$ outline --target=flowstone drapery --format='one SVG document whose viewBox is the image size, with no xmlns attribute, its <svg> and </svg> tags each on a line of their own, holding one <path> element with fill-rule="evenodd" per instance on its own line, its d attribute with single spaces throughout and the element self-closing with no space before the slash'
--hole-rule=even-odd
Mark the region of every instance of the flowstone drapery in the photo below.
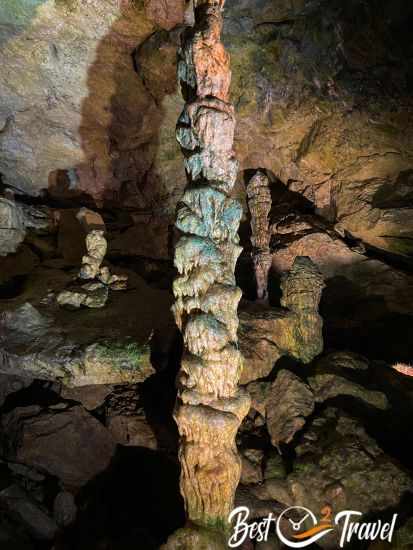
<svg viewBox="0 0 413 550">
<path fill-rule="evenodd" d="M 174 283 L 175 306 L 174 311 L 176 321 L 183 334 L 185 348 L 178 380 L 178 395 L 175 416 L 180 435 L 181 489 L 189 522 L 197 528 L 179 530 L 168 542 L 168 547 L 191 548 L 210 547 L 219 548 L 211 530 L 225 532 L 240 474 L 241 466 L 234 440 L 240 423 L 249 410 L 250 397 L 237 386 L 243 364 L 237 341 L 238 318 L 236 310 L 242 293 L 235 283 L 234 269 L 241 250 L 237 233 L 242 212 L 240 204 L 229 196 L 236 180 L 238 166 L 233 149 L 235 120 L 233 107 L 229 102 L 230 69 L 229 58 L 221 42 L 223 0 L 194 0 L 194 25 L 183 33 L 178 62 L 178 75 L 186 105 L 177 123 L 177 138 L 184 153 L 188 184 L 177 211 L 176 227 L 183 233 L 175 249 L 175 265 L 179 273 Z"/>
</svg>

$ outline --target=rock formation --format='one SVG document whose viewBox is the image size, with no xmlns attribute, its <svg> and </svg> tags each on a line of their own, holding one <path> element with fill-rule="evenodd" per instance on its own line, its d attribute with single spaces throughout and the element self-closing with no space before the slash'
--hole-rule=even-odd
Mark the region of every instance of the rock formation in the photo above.
<svg viewBox="0 0 413 550">
<path fill-rule="evenodd" d="M 402 363 L 397 363 L 393 365 L 392 364 L 392 368 L 398 372 L 404 375 L 411 376 L 413 376 L 413 366 L 411 365 L 406 364 Z"/>
<path fill-rule="evenodd" d="M 86 280 L 88 282 L 70 288 L 59 293 L 57 297 L 57 301 L 60 306 L 65 306 L 73 308 L 78 308 L 82 306 L 93 308 L 99 308 L 105 306 L 109 293 L 109 289 L 116 290 L 124 290 L 127 286 L 127 276 L 111 274 L 108 267 L 101 265 L 104 259 L 107 251 L 107 241 L 105 237 L 105 226 L 103 220 L 99 214 L 84 208 L 82 208 L 78 213 L 77 217 L 86 230 L 87 234 L 85 239 L 87 254 L 82 257 L 82 264 L 78 276 L 78 281 Z"/>
<path fill-rule="evenodd" d="M 269 187 L 269 180 L 265 173 L 258 170 L 248 183 L 247 190 L 248 204 L 251 216 L 251 242 L 253 249 L 253 259 L 257 289 L 257 295 L 258 299 L 266 299 L 268 294 L 267 286 L 268 284 L 268 275 L 272 261 L 272 256 L 270 252 L 270 242 L 271 234 L 269 228 L 269 221 L 268 217 L 271 209 L 271 195 Z"/>
<path fill-rule="evenodd" d="M 178 396 L 175 415 L 180 435 L 181 488 L 189 521 L 204 529 L 214 528 L 217 534 L 205 534 L 205 541 L 228 528 L 228 516 L 233 507 L 234 496 L 240 477 L 241 465 L 234 440 L 239 426 L 249 409 L 250 401 L 247 393 L 237 388 L 242 366 L 242 359 L 237 343 L 238 318 L 236 309 L 242 293 L 235 283 L 235 265 L 241 250 L 237 233 L 242 210 L 240 204 L 229 196 L 236 180 L 238 165 L 233 153 L 233 141 L 235 122 L 233 106 L 229 102 L 230 69 L 228 56 L 221 41 L 223 0 L 196 1 L 194 5 L 195 25 L 183 32 L 178 64 L 178 76 L 186 103 L 177 125 L 177 138 L 184 152 L 188 184 L 178 208 L 176 226 L 183 234 L 175 248 L 175 265 L 179 274 L 174 283 L 175 304 L 174 309 L 176 321 L 183 334 L 185 348 L 178 380 Z M 199 548 L 202 538 L 184 529 L 169 540 L 170 547 Z M 210 542 L 208 547 L 218 548 L 217 542 Z"/>
<path fill-rule="evenodd" d="M 251 303 L 240 312 L 240 348 L 245 358 L 241 379 L 242 384 L 267 376 L 271 371 L 276 361 L 283 355 L 288 355 L 304 363 L 310 363 L 323 349 L 323 321 L 318 309 L 324 284 L 323 277 L 313 262 L 307 256 L 297 256 L 289 272 L 283 275 L 281 283 L 282 296 L 281 304 L 285 309 L 270 308 L 261 304 Z"/>
</svg>

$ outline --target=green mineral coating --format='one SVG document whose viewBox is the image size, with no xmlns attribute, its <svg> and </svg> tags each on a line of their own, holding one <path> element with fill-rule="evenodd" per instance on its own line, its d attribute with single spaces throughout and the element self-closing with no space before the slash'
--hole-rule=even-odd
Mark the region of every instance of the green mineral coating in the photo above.
<svg viewBox="0 0 413 550">
<path fill-rule="evenodd" d="M 230 532 L 231 529 L 230 524 L 223 519 L 221 518 L 204 518 L 204 525 L 208 530 L 215 531 L 219 533 L 223 533 Z"/>
<path fill-rule="evenodd" d="M 384 238 L 388 244 L 388 250 L 394 253 L 406 256 L 413 256 L 413 237 L 409 236 L 397 237 L 399 236 L 385 236 Z"/>
<path fill-rule="evenodd" d="M 106 342 L 102 344 L 97 344 L 95 350 L 97 357 L 103 360 L 110 361 L 118 368 L 131 369 L 135 370 L 139 368 L 145 355 L 150 354 L 150 348 L 148 344 L 141 344 L 134 342 L 123 343 L 113 342 Z"/>
<path fill-rule="evenodd" d="M 270 479 L 285 479 L 287 474 L 285 465 L 282 458 L 280 454 L 274 454 L 268 458 L 265 467 L 264 476 L 265 480 Z"/>
<path fill-rule="evenodd" d="M 30 22 L 36 15 L 38 7 L 46 2 L 48 0 L 2 0 L 0 3 L 0 22 L 2 25 L 25 26 L 29 24 Z"/>
<path fill-rule="evenodd" d="M 316 465 L 310 462 L 295 462 L 293 467 L 294 473 L 299 474 L 306 474 L 306 475 L 313 471 L 316 466 Z"/>
</svg>

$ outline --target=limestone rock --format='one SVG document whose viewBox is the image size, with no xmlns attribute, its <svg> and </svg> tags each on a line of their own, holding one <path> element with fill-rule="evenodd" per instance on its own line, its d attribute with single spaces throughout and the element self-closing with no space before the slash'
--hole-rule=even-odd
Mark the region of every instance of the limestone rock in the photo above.
<svg viewBox="0 0 413 550">
<path fill-rule="evenodd" d="M 343 369 L 349 369 L 353 371 L 366 371 L 369 367 L 369 363 L 367 359 L 361 355 L 352 352 L 344 351 L 339 351 L 335 352 L 331 352 L 317 359 L 316 364 L 319 369 L 331 369 L 335 371 L 341 371 L 344 373 Z"/>
<path fill-rule="evenodd" d="M 82 279 L 94 279 L 98 276 L 102 262 L 107 252 L 107 242 L 104 236 L 104 231 L 100 229 L 94 229 L 88 233 L 86 237 L 86 244 L 87 254 L 82 259 L 82 266 L 78 276 Z"/>
<path fill-rule="evenodd" d="M 281 305 L 295 312 L 299 313 L 308 311 L 312 312 L 317 310 L 321 298 L 321 294 L 324 287 L 322 276 L 315 264 L 306 256 L 296 258 L 288 274 L 285 274 L 282 280 L 281 285 L 282 294 Z"/>
<path fill-rule="evenodd" d="M 282 356 L 282 352 L 277 344 L 278 340 L 278 328 L 281 324 L 277 322 L 284 316 L 281 311 L 272 310 L 265 306 L 252 305 L 240 311 L 240 328 L 239 332 L 240 340 L 240 346 L 244 359 L 243 368 L 240 382 L 244 384 L 260 378 L 266 377 L 272 370 L 276 361 Z"/>
<path fill-rule="evenodd" d="M 223 38 L 232 58 L 232 95 L 239 121 L 235 133 L 236 151 L 243 170 L 267 169 L 291 189 L 305 196 L 326 219 L 365 241 L 405 257 L 411 247 L 411 151 L 412 135 L 409 68 L 405 51 L 410 45 L 405 23 L 410 13 L 410 6 L 387 3 L 382 12 L 376 9 L 372 0 L 363 5 L 363 17 L 358 17 L 361 6 L 332 0 L 326 7 L 323 2 L 254 0 L 248 3 L 226 2 Z M 5 183 L 34 194 L 48 187 L 54 196 L 84 194 L 104 202 L 119 199 L 153 211 L 158 203 L 170 214 L 163 224 L 163 234 L 172 221 L 172 212 L 183 190 L 185 177 L 173 133 L 174 122 L 182 106 L 175 85 L 176 48 L 172 33 L 154 27 L 170 29 L 184 22 L 184 8 L 181 0 L 152 0 L 138 5 L 107 0 L 102 12 L 98 2 L 61 4 L 46 0 L 34 8 L 21 0 L 5 6 L 1 13 L 4 72 L 0 125 L 2 138 L 0 168 Z M 209 31 L 188 30 L 198 36 L 192 47 L 183 47 L 180 57 L 180 78 L 191 89 L 225 98 L 230 80 L 224 75 L 228 60 L 215 36 L 220 24 L 216 21 Z M 37 55 L 27 57 L 25 45 L 29 36 Z M 133 69 L 130 56 L 138 49 L 137 74 Z M 149 230 L 147 234 L 155 245 L 159 237 Z M 187 22 L 193 24 L 193 10 L 189 9 Z M 284 25 L 279 33 L 272 32 L 276 24 Z M 216 79 L 208 79 L 206 71 L 212 71 Z M 381 24 L 383 16 L 388 22 L 388 27 Z"/>
<path fill-rule="evenodd" d="M 257 411 L 261 416 L 265 417 L 265 413 L 267 401 L 269 394 L 271 390 L 271 383 L 269 382 L 255 381 L 257 382 L 252 382 L 247 385 L 246 388 L 251 397 L 251 407 Z"/>
<path fill-rule="evenodd" d="M 57 297 L 57 302 L 59 306 L 74 309 L 78 309 L 82 306 L 93 308 L 100 308 L 104 307 L 108 298 L 108 288 L 102 284 L 93 284 L 92 287 L 84 285 L 75 290 L 68 289 L 59 293 Z"/>
<path fill-rule="evenodd" d="M 334 311 L 345 308 L 346 304 L 361 303 L 366 299 L 379 301 L 383 304 L 378 313 L 383 316 L 389 312 L 404 314 L 411 314 L 411 298 L 413 294 L 413 279 L 409 274 L 378 259 L 374 259 L 352 249 L 336 235 L 323 231 L 319 231 L 312 225 L 310 231 L 290 235 L 288 245 L 275 251 L 273 257 L 273 265 L 274 272 L 279 274 L 286 273 L 291 267 L 296 257 L 305 254 L 310 257 L 322 273 L 328 287 L 329 298 L 325 307 L 330 315 L 329 323 L 335 317 Z M 371 315 L 364 305 L 352 313 L 353 322 L 363 323 L 364 319 L 370 320 Z M 377 312 L 373 310 L 373 315 L 377 318 Z"/>
<path fill-rule="evenodd" d="M 57 211 L 58 221 L 58 249 L 64 260 L 68 265 L 79 266 L 83 257 L 87 252 L 85 239 L 88 233 L 94 230 L 105 230 L 105 224 L 101 215 L 97 212 L 84 207 L 79 209 L 71 208 L 62 209 Z"/>
<path fill-rule="evenodd" d="M 18 407 L 2 417 L 2 427 L 4 436 L 2 444 L 2 452 L 7 459 L 17 461 L 27 465 L 35 467 L 57 477 L 67 486 L 80 487 L 86 483 L 108 467 L 114 452 L 115 445 L 109 432 L 92 416 L 81 407 L 77 406 L 62 410 L 43 410 L 38 406 Z M 38 445 L 41 438 L 42 444 Z"/>
<path fill-rule="evenodd" d="M 318 308 L 324 283 L 320 273 L 314 264 L 306 257 L 297 257 L 290 271 L 286 273 L 282 282 L 282 295 L 281 304 L 287 309 L 283 310 L 271 308 L 267 305 L 259 304 L 246 304 L 245 308 L 240 312 L 240 346 L 245 358 L 245 363 L 241 378 L 241 383 L 247 383 L 253 380 L 267 376 L 271 371 L 276 361 L 283 355 L 289 355 L 307 364 L 321 352 L 323 347 L 322 328 L 322 319 L 318 312 Z"/>
<path fill-rule="evenodd" d="M 154 24 L 149 21 L 143 6 L 120 3 L 116 0 L 107 0 L 103 10 L 100 2 L 94 0 L 90 3 L 45 1 L 40 4 L 19 1 L 5 5 L 0 14 L 2 26 L 1 37 L 2 51 L 9 77 L 1 81 L 3 102 L 0 113 L 1 143 L 0 171 L 6 184 L 35 196 L 47 188 L 53 197 L 70 198 L 85 194 L 104 201 L 119 189 L 128 169 L 144 171 L 149 158 L 141 143 L 135 143 L 134 153 L 122 151 L 124 145 L 142 124 L 142 116 L 152 123 L 157 110 L 139 77 L 133 70 L 131 58 L 134 48 L 154 31 Z M 31 39 L 34 55 L 27 56 L 26 39 Z M 135 167 L 131 157 L 135 157 L 140 167 Z"/>
<path fill-rule="evenodd" d="M 155 450 L 157 450 L 158 446 L 156 436 L 144 416 L 132 415 L 117 415 L 113 416 L 110 416 L 107 421 L 107 427 L 113 438 L 118 444 L 129 446 L 137 446 Z"/>
<path fill-rule="evenodd" d="M 186 104 L 176 126 L 176 137 L 183 151 L 188 184 L 177 210 L 176 227 L 183 233 L 176 245 L 174 263 L 178 273 L 173 285 L 175 300 L 173 310 L 178 327 L 182 331 L 185 351 L 178 379 L 178 396 L 174 415 L 181 439 L 179 455 L 181 466 L 180 485 L 189 521 L 202 528 L 219 528 L 219 535 L 212 530 L 201 536 L 199 530 L 181 529 L 169 539 L 167 548 L 219 548 L 218 535 L 226 547 L 223 535 L 228 529 L 228 517 L 233 505 L 235 491 L 241 475 L 241 462 L 238 456 L 235 441 L 237 430 L 250 407 L 250 398 L 246 392 L 237 389 L 242 361 L 237 342 L 238 317 L 237 309 L 241 294 L 235 283 L 235 265 L 241 250 L 237 233 L 242 213 L 240 206 L 230 195 L 236 180 L 238 166 L 233 148 L 235 124 L 234 109 L 229 102 L 230 71 L 228 55 L 221 40 L 223 20 L 223 2 L 209 0 L 194 5 L 193 24 L 182 33 L 177 72 Z"/>
<path fill-rule="evenodd" d="M 274 446 L 279 447 L 280 443 L 289 443 L 297 432 L 304 426 L 306 419 L 314 410 L 314 398 L 311 390 L 305 383 L 292 373 L 286 370 L 280 370 L 272 385 L 266 406 L 267 427 L 271 437 L 271 441 Z"/>
<path fill-rule="evenodd" d="M 258 299 L 263 299 L 267 298 L 268 292 L 268 274 L 271 266 L 272 260 L 270 252 L 270 241 L 271 235 L 269 229 L 269 215 L 271 208 L 271 195 L 269 187 L 269 178 L 262 172 L 258 171 L 250 180 L 247 187 L 248 205 L 251 216 L 251 242 L 253 249 L 253 258 L 257 288 L 257 295 Z"/>
<path fill-rule="evenodd" d="M 246 506 L 249 510 L 251 519 L 266 517 L 270 513 L 276 514 L 281 512 L 285 507 L 274 501 L 268 495 L 264 497 L 262 489 L 262 485 L 258 486 L 251 485 L 249 486 L 239 485 L 236 495 L 235 506 Z"/>
<path fill-rule="evenodd" d="M 305 506 L 319 511 L 328 501 L 334 510 L 352 509 L 361 511 L 366 515 L 371 512 L 379 513 L 397 504 L 404 493 L 411 492 L 412 484 L 411 476 L 378 446 L 376 442 L 368 435 L 359 421 L 334 409 L 327 409 L 322 415 L 312 420 L 311 424 L 302 437 L 299 445 L 296 449 L 298 457 L 294 464 L 294 470 L 288 477 L 288 483 L 293 499 L 293 504 Z M 323 538 L 321 543 L 323 548 L 336 548 L 340 531 Z"/>
<path fill-rule="evenodd" d="M 66 491 L 60 491 L 56 496 L 53 503 L 53 514 L 57 524 L 63 528 L 67 527 L 74 523 L 76 519 L 77 512 L 77 508 L 74 496 L 70 492 Z"/>
<path fill-rule="evenodd" d="M 35 539 L 46 541 L 54 539 L 57 533 L 57 526 L 53 519 L 49 517 L 47 513 L 40 504 L 33 499 L 27 492 L 16 484 L 14 484 L 0 491 L 0 502 L 2 507 L 19 519 L 25 527 Z"/>
<path fill-rule="evenodd" d="M 26 234 L 23 214 L 22 210 L 13 201 L 0 197 L 0 256 L 6 256 L 7 254 L 16 252 L 19 245 L 24 239 Z"/>
<path fill-rule="evenodd" d="M 71 387 L 61 386 L 60 394 L 63 399 L 76 401 L 81 403 L 86 410 L 93 410 L 102 405 L 106 397 L 112 392 L 112 386 L 100 384 L 98 385 L 94 385 L 75 387 Z"/>
<path fill-rule="evenodd" d="M 86 308 L 74 311 L 56 307 L 54 298 L 45 303 L 44 299 L 48 294 L 48 288 L 66 284 L 67 279 L 59 280 L 48 270 L 43 270 L 33 282 L 31 298 L 37 307 L 19 300 L 0 304 L 0 373 L 12 376 L 57 381 L 71 387 L 142 382 L 155 372 L 151 364 L 151 351 L 149 342 L 153 334 L 159 351 L 166 354 L 173 342 L 176 331 L 169 311 L 171 302 L 168 292 L 152 289 L 135 275 L 134 288 L 127 294 L 119 293 L 117 300 L 112 300 L 104 310 Z M 140 324 L 134 323 L 135 316 L 139 316 Z M 158 332 L 164 336 L 158 341 Z"/>
<path fill-rule="evenodd" d="M 101 308 L 105 306 L 109 295 L 109 287 L 113 290 L 126 290 L 128 277 L 125 275 L 119 275 L 111 274 L 107 266 L 101 266 L 107 251 L 107 243 L 104 233 L 104 224 L 101 216 L 89 210 L 81 209 L 78 214 L 78 218 L 87 232 L 85 241 L 87 254 L 82 257 L 82 264 L 79 272 L 77 281 L 70 287 L 61 292 L 57 296 L 57 302 L 60 306 L 74 309 L 78 309 L 82 306 L 93 308 Z M 89 281 L 81 285 L 81 280 Z M 101 229 L 92 229 L 97 226 Z"/>
<path fill-rule="evenodd" d="M 364 386 L 337 374 L 320 372 L 308 377 L 308 381 L 309 385 L 314 393 L 314 398 L 316 402 L 323 402 L 327 400 L 341 395 L 354 397 L 370 405 L 379 409 L 384 410 L 388 408 L 389 404 L 385 394 L 379 391 L 375 391 L 369 390 Z"/>
<path fill-rule="evenodd" d="M 286 467 L 284 463 L 281 455 L 277 452 L 273 452 L 266 456 L 264 471 L 264 477 L 265 481 L 272 479 L 285 479 L 286 475 Z"/>
<path fill-rule="evenodd" d="M 242 465 L 241 478 L 240 482 L 245 485 L 252 484 L 256 484 L 261 482 L 263 478 L 262 473 L 262 469 L 261 465 L 263 457 L 263 452 L 255 449 L 248 449 L 243 451 L 241 461 L 242 459 Z"/>
<path fill-rule="evenodd" d="M 80 223 L 86 235 L 94 231 L 105 231 L 105 225 L 104 221 L 102 217 L 99 213 L 84 207 L 77 212 L 76 217 Z M 97 240 L 95 236 L 92 241 Z"/>
</svg>

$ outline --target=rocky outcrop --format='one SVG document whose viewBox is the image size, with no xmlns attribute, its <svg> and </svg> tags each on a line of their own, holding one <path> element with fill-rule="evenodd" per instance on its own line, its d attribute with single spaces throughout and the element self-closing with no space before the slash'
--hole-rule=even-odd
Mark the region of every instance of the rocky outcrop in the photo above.
<svg viewBox="0 0 413 550">
<path fill-rule="evenodd" d="M 66 485 L 70 487 L 79 487 L 83 485 L 107 468 L 112 458 L 115 448 L 115 443 L 107 430 L 91 415 L 80 406 L 68 407 L 64 406 L 43 410 L 38 406 L 16 408 L 1 418 L 2 434 L 1 454 L 9 460 L 19 462 L 37 468 L 57 477 Z"/>
<path fill-rule="evenodd" d="M 290 443 L 294 436 L 304 425 L 307 417 L 313 412 L 315 404 L 313 394 L 307 384 L 306 384 L 291 372 L 286 370 L 281 370 L 272 385 L 266 404 L 266 416 L 267 426 L 271 439 L 272 444 L 279 449 L 280 443 Z"/>
<path fill-rule="evenodd" d="M 237 232 L 242 212 L 239 203 L 230 197 L 236 178 L 238 165 L 233 152 L 234 110 L 229 101 L 230 70 L 228 56 L 221 41 L 223 0 L 194 2 L 195 24 L 183 33 L 178 62 L 178 77 L 187 103 L 177 125 L 177 138 L 184 152 L 189 184 L 178 206 L 176 226 L 183 234 L 176 245 L 174 262 L 179 274 L 173 285 L 175 300 L 174 311 L 177 324 L 182 331 L 185 349 L 178 380 L 178 399 L 174 414 L 181 438 L 179 457 L 181 464 L 181 488 L 189 521 L 204 527 L 215 527 L 225 531 L 241 472 L 241 465 L 235 443 L 237 430 L 250 405 L 248 394 L 237 387 L 243 361 L 237 345 L 237 307 L 242 293 L 235 283 L 234 269 L 240 250 Z M 196 547 L 186 542 L 181 542 L 186 549 Z"/>
<path fill-rule="evenodd" d="M 286 309 L 282 310 L 258 304 L 247 304 L 240 312 L 240 346 L 245 359 L 241 379 L 241 383 L 245 384 L 253 380 L 267 376 L 271 371 L 276 361 L 283 355 L 289 355 L 307 364 L 323 350 L 322 319 L 318 312 L 318 308 L 324 283 L 321 274 L 308 257 L 297 257 L 290 271 L 284 274 L 281 285 L 282 294 L 281 305 Z"/>
<path fill-rule="evenodd" d="M 25 234 L 25 229 L 22 210 L 18 208 L 14 202 L 4 198 L 0 198 L 0 238 L 1 242 L 0 255 L 5 256 L 10 253 L 16 252 L 18 245 L 24 240 Z"/>
<path fill-rule="evenodd" d="M 10 375 L 49 380 L 59 381 L 71 387 L 98 384 L 112 384 L 126 382 L 142 382 L 154 373 L 150 360 L 150 350 L 147 343 L 140 344 L 132 340 L 120 341 L 105 339 L 96 344 L 96 335 L 90 335 L 91 341 L 85 341 L 82 331 L 76 333 L 76 326 L 72 326 L 72 333 L 69 337 L 64 322 L 56 325 L 54 315 L 42 315 L 32 304 L 27 303 L 13 310 L 4 312 L 0 316 L 1 333 L 0 338 L 0 372 Z M 100 331 L 97 325 L 94 330 Z"/>
<path fill-rule="evenodd" d="M 369 436 L 357 420 L 334 409 L 327 409 L 324 414 L 314 419 L 296 449 L 298 458 L 294 465 L 294 470 L 288 477 L 288 485 L 293 505 L 301 505 L 319 511 L 328 501 L 334 510 L 352 509 L 361 511 L 365 514 L 386 509 L 397 504 L 404 493 L 412 491 L 412 480 L 409 474 L 379 447 L 375 441 Z M 323 548 L 336 548 L 339 532 L 334 535 L 325 537 L 321 543 Z"/>
<path fill-rule="evenodd" d="M 39 230 L 44 229 L 48 229 L 51 221 L 48 214 L 47 209 L 28 206 L 20 204 L 13 199 L 0 196 L 0 257 L 16 252 L 19 246 L 24 241 L 28 228 Z"/>
<path fill-rule="evenodd" d="M 270 246 L 269 215 L 271 208 L 271 195 L 269 187 L 269 178 L 262 172 L 258 171 L 251 179 L 248 184 L 247 189 L 248 205 L 251 217 L 251 242 L 253 249 L 253 259 L 257 289 L 257 299 L 266 299 L 268 295 L 268 274 L 271 266 L 272 260 L 270 252 Z"/>
</svg>

